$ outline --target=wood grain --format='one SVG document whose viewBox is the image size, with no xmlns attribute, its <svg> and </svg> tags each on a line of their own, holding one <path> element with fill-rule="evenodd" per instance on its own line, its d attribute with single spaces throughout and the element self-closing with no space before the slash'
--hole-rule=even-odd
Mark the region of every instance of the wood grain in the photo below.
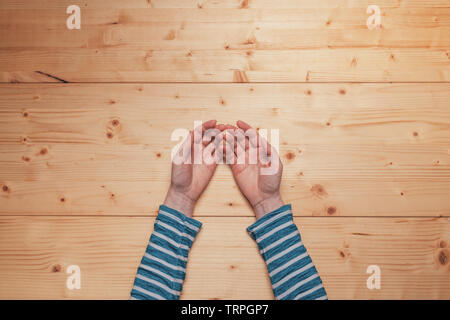
<svg viewBox="0 0 450 320">
<path fill-rule="evenodd" d="M 0 81 L 7 82 L 270 82 L 379 82 L 388 81 L 397 82 L 424 81 L 429 82 L 450 81 L 449 51 L 450 41 L 450 8 L 447 2 L 439 0 L 427 1 L 402 1 L 401 5 L 382 0 L 378 5 L 382 8 L 382 29 L 369 31 L 365 23 L 369 16 L 366 12 L 367 2 L 350 2 L 343 5 L 328 0 L 315 3 L 284 1 L 275 6 L 268 1 L 220 2 L 209 3 L 186 1 L 124 2 L 86 1 L 82 9 L 82 30 L 68 30 L 65 25 L 66 15 L 62 8 L 67 2 L 43 1 L 6 2 L 0 6 Z"/>
<path fill-rule="evenodd" d="M 122 217 L 1 217 L 0 222 L 0 299 L 127 299 L 135 273 L 152 229 L 153 218 Z M 330 299 L 450 299 L 450 265 L 448 261 L 450 235 L 449 220 L 445 218 L 423 219 L 359 218 L 296 218 L 295 222 L 300 228 L 303 240 L 321 275 Z M 264 263 L 258 254 L 255 244 L 245 232 L 245 228 L 255 220 L 251 218 L 215 218 L 200 218 L 204 225 L 191 252 L 182 299 L 271 299 L 272 295 Z M 368 290 L 366 286 L 366 268 L 374 263 L 381 268 L 382 290 Z M 65 270 L 71 263 L 81 267 L 81 290 L 67 290 L 65 284 L 67 277 Z"/>
<path fill-rule="evenodd" d="M 171 141 L 171 132 L 177 128 L 193 129 L 194 121 L 215 118 L 220 122 L 233 122 L 240 118 L 259 128 L 280 129 L 280 152 L 284 165 L 282 196 L 296 208 L 295 215 L 322 216 L 448 216 L 450 212 L 448 197 L 450 190 L 450 115 L 449 84 L 297 84 L 161 85 L 117 85 L 85 84 L 81 85 L 0 85 L 0 184 L 8 189 L 0 191 L 0 213 L 5 214 L 108 214 L 154 215 L 168 187 L 170 174 L 170 154 L 177 141 Z M 198 216 L 225 215 L 239 215 L 252 216 L 252 212 L 238 190 L 227 167 L 221 165 L 195 210 Z"/>
<path fill-rule="evenodd" d="M 100 9 L 108 9 L 117 7 L 130 9 L 135 8 L 145 9 L 146 8 L 175 8 L 184 9 L 193 8 L 197 9 L 206 8 L 226 8 L 245 9 L 276 8 L 295 9 L 300 7 L 311 8 L 325 8 L 329 9 L 338 8 L 366 8 L 374 2 L 370 0 L 337 1 L 335 0 L 317 0 L 313 2 L 306 0 L 281 0 L 274 2 L 270 0 L 223 0 L 219 1 L 197 0 L 129 0 L 125 2 L 121 0 L 83 0 L 79 6 L 83 8 Z M 52 9 L 64 9 L 74 3 L 70 0 L 35 0 L 31 1 L 27 0 L 18 1 L 12 0 L 5 0 L 0 3 L 0 9 L 37 9 L 41 8 Z M 384 0 L 377 0 L 377 6 L 388 8 L 436 8 L 448 6 L 448 0 L 404 0 L 400 1 Z"/>
</svg>

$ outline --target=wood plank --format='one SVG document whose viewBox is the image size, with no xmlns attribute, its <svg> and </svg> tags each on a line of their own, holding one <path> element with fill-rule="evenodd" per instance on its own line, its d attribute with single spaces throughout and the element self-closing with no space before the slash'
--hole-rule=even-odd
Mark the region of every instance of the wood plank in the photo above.
<svg viewBox="0 0 450 320">
<path fill-rule="evenodd" d="M 312 2 L 305 0 L 281 0 L 274 2 L 270 0 L 252 0 L 248 1 L 242 0 L 223 0 L 219 1 L 197 0 L 129 0 L 125 2 L 121 0 L 84 0 L 80 6 L 93 9 L 128 8 L 200 8 L 230 8 L 245 9 L 254 8 L 284 8 L 288 9 L 301 7 L 310 8 L 340 8 L 344 7 L 353 8 L 366 8 L 374 2 L 370 0 L 348 0 L 344 1 L 328 0 L 317 0 Z M 5 0 L 0 3 L 0 9 L 38 9 L 42 8 L 53 9 L 63 9 L 72 4 L 71 0 L 32 0 Z M 384 0 L 377 0 L 377 5 L 381 7 L 392 8 L 423 8 L 444 7 L 448 6 L 448 0 L 404 0 L 400 1 Z"/>
<path fill-rule="evenodd" d="M 169 183 L 171 149 L 178 143 L 171 140 L 171 132 L 177 128 L 193 129 L 193 120 L 216 118 L 221 122 L 235 122 L 239 117 L 259 128 L 280 129 L 280 152 L 284 165 L 282 192 L 286 201 L 294 205 L 296 216 L 449 216 L 450 212 L 448 197 L 450 190 L 450 111 L 449 84 L 304 84 L 212 85 L 208 84 L 110 85 L 95 84 L 59 85 L 0 85 L 0 184 L 6 191 L 0 189 L 0 214 L 112 214 L 155 215 L 158 205 L 162 202 Z M 252 212 L 237 188 L 227 167 L 221 164 L 196 209 L 197 216 L 232 215 L 252 216 Z"/>
<path fill-rule="evenodd" d="M 256 51 L 236 50 L 232 52 L 217 50 L 204 50 L 200 51 L 184 50 L 158 51 L 142 49 L 127 50 L 120 48 L 82 49 L 74 48 L 67 52 L 63 49 L 36 50 L 24 49 L 0 49 L 0 81 L 15 83 L 26 82 L 145 82 L 415 82 L 449 82 L 450 76 L 447 51 L 431 49 L 324 49 L 302 50 L 262 50 Z M 147 61 L 151 61 L 151 67 L 147 67 Z"/>
<path fill-rule="evenodd" d="M 0 299 L 127 299 L 136 270 L 152 229 L 153 218 L 116 217 L 1 217 L 0 222 Z M 450 299 L 449 259 L 450 221 L 446 218 L 422 219 L 366 218 L 296 218 L 295 222 L 300 228 L 303 240 L 321 275 L 330 299 Z M 189 261 L 183 299 L 271 299 L 272 295 L 264 264 L 257 251 L 255 244 L 245 232 L 245 227 L 254 221 L 250 218 L 201 218 L 204 225 L 194 245 Z M 65 285 L 67 277 L 65 270 L 71 263 L 81 267 L 81 290 L 68 290 Z M 367 267 L 374 264 L 381 268 L 381 290 L 370 290 L 366 289 Z"/>
<path fill-rule="evenodd" d="M 208 8 L 201 8 L 189 1 L 149 4 L 144 1 L 124 5 L 120 2 L 99 2 L 87 2 L 82 12 L 82 30 L 67 30 L 64 23 L 67 16 L 60 6 L 45 2 L 26 1 L 15 4 L 8 2 L 0 7 L 0 82 L 137 82 L 331 82 L 427 81 L 431 82 L 450 81 L 449 51 L 450 43 L 450 6 L 438 0 L 425 2 L 418 1 L 404 1 L 401 6 L 389 4 L 382 8 L 382 29 L 368 31 L 366 7 L 353 1 L 343 5 L 337 1 L 323 1 L 318 4 L 298 3 L 287 1 L 278 8 L 266 1 L 250 2 L 245 10 L 235 8 L 238 4 L 229 2 Z"/>
</svg>

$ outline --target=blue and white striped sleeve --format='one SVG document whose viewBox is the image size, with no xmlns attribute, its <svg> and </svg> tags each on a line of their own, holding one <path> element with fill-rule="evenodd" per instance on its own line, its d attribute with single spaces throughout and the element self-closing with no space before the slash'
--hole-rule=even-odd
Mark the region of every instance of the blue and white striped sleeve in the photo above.
<svg viewBox="0 0 450 320">
<path fill-rule="evenodd" d="M 297 227 L 293 221 L 291 205 L 285 205 L 259 219 L 247 229 L 251 237 L 255 240 L 267 266 L 275 298 L 279 300 L 326 300 L 327 296 L 324 287 L 317 271 L 301 240 L 301 237 Z"/>
<path fill-rule="evenodd" d="M 154 224 L 154 229 L 144 255 L 138 268 L 131 294 L 130 300 L 172 300 L 179 299 L 182 289 L 183 282 L 185 278 L 186 266 L 189 252 L 194 240 L 202 225 L 202 223 L 164 205 L 160 205 L 159 212 Z"/>
</svg>

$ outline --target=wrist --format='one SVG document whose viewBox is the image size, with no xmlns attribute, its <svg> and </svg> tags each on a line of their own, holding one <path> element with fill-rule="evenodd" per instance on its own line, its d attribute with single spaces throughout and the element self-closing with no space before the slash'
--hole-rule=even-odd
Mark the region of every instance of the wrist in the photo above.
<svg viewBox="0 0 450 320">
<path fill-rule="evenodd" d="M 253 210 L 257 219 L 259 219 L 264 216 L 264 215 L 273 211 L 279 208 L 284 205 L 284 201 L 282 200 L 281 195 L 278 193 L 274 195 L 264 199 L 260 201 L 253 206 Z"/>
<path fill-rule="evenodd" d="M 184 193 L 175 190 L 171 188 L 169 189 L 164 202 L 164 205 L 168 207 L 176 210 L 186 215 L 187 216 L 192 218 L 196 201 L 191 198 Z"/>
</svg>

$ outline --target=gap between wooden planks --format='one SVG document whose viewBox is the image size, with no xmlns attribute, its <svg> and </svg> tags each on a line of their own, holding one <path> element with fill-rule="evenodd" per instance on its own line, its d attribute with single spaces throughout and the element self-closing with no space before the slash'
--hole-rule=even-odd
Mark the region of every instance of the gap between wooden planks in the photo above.
<svg viewBox="0 0 450 320">
<path fill-rule="evenodd" d="M 258 128 L 280 129 L 280 152 L 284 166 L 282 193 L 286 201 L 294 205 L 294 214 L 308 216 L 448 216 L 450 212 L 448 197 L 450 190 L 450 106 L 449 84 L 162 84 L 47 84 L 25 85 L 0 85 L 0 186 L 0 214 L 81 214 L 85 215 L 102 214 L 155 215 L 158 205 L 162 202 L 170 180 L 170 154 L 177 141 L 171 141 L 171 132 L 177 128 L 193 129 L 193 120 L 217 119 L 221 122 L 233 122 L 241 118 Z M 240 215 L 252 216 L 252 212 L 238 190 L 227 167 L 221 164 L 196 209 L 197 216 Z"/>
<path fill-rule="evenodd" d="M 4 217 L 0 218 L 0 299 L 127 299 L 137 267 L 144 251 L 151 231 L 154 218 L 123 217 Z M 419 218 L 295 218 L 305 244 L 322 278 L 330 299 L 450 299 L 449 254 L 450 229 L 448 218 L 418 219 Z M 202 217 L 204 225 L 191 251 L 182 299 L 273 299 L 266 269 L 254 243 L 246 233 L 245 228 L 253 222 L 254 218 L 232 217 Z M 366 286 L 366 268 L 373 263 L 381 267 L 382 290 L 368 290 Z M 76 263 L 81 269 L 81 290 L 67 290 L 65 284 L 67 278 L 66 267 Z"/>
</svg>

